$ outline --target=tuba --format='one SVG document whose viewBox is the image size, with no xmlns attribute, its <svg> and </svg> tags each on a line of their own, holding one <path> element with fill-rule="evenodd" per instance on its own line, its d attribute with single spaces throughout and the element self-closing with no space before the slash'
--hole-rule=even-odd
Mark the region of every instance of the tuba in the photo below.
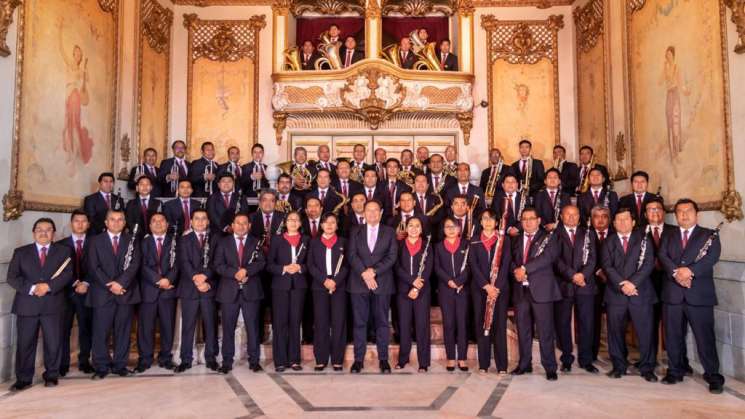
<svg viewBox="0 0 745 419">
<path fill-rule="evenodd" d="M 300 49 L 296 46 L 292 46 L 294 47 L 289 48 L 284 51 L 285 62 L 285 66 L 284 70 L 289 71 L 298 71 L 302 70 L 302 65 L 300 55 Z"/>
<path fill-rule="evenodd" d="M 317 51 L 323 56 L 316 60 L 313 67 L 317 70 L 322 70 L 324 65 L 329 69 L 333 70 L 342 69 L 342 61 L 339 54 L 340 44 L 336 42 L 331 42 L 328 31 L 324 31 L 320 36 L 321 42 L 318 44 Z"/>
<path fill-rule="evenodd" d="M 401 67 L 400 57 L 399 50 L 399 44 L 391 44 L 384 48 L 381 52 L 382 57 L 386 60 L 390 62 L 397 67 Z"/>
<path fill-rule="evenodd" d="M 418 59 L 415 63 L 413 68 L 419 70 L 441 71 L 442 69 L 435 50 L 435 42 L 426 43 L 420 39 L 416 29 L 409 34 L 412 45 L 412 49 Z"/>
</svg>

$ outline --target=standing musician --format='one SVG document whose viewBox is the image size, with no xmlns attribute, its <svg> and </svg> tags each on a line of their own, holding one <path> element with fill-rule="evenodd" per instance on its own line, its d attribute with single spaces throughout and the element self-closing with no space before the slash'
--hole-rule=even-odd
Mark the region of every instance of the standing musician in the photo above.
<svg viewBox="0 0 745 419">
<path fill-rule="evenodd" d="M 159 168 L 157 180 L 160 185 L 161 197 L 175 197 L 177 193 L 178 184 L 181 180 L 185 180 L 189 179 L 190 163 L 185 160 L 186 150 L 186 143 L 180 140 L 176 140 L 171 145 L 173 157 L 162 160 Z"/>
<path fill-rule="evenodd" d="M 374 149 L 374 167 L 375 167 L 379 182 L 384 182 L 388 180 L 387 175 L 386 168 L 387 154 L 385 149 L 381 148 Z"/>
<path fill-rule="evenodd" d="M 454 197 L 461 195 L 466 196 L 469 205 L 475 202 L 474 217 L 478 218 L 480 212 L 486 209 L 486 201 L 483 189 L 470 183 L 470 166 L 466 163 L 459 163 L 455 172 L 457 182 L 450 185 L 445 191 L 446 203 L 451 204 Z"/>
<path fill-rule="evenodd" d="M 394 158 L 388 158 L 385 164 L 386 170 L 386 179 L 384 183 L 386 192 L 385 211 L 388 215 L 387 219 L 394 216 L 400 200 L 401 194 L 405 192 L 411 192 L 411 187 L 403 181 L 399 179 L 400 168 L 400 164 L 398 160 Z"/>
<path fill-rule="evenodd" d="M 153 361 L 155 326 L 157 317 L 160 342 L 160 351 L 158 355 L 158 366 L 170 370 L 174 369 L 172 354 L 176 316 L 176 288 L 178 280 L 178 267 L 176 263 L 177 241 L 178 237 L 174 229 L 170 229 L 165 217 L 162 213 L 154 213 L 150 220 L 150 235 L 145 237 L 141 243 L 142 255 L 142 261 L 140 273 L 140 288 L 142 299 L 138 314 L 137 338 L 139 357 L 136 372 L 142 373 L 151 367 Z"/>
<path fill-rule="evenodd" d="M 696 344 L 698 355 L 704 370 L 703 378 L 709 385 L 709 392 L 716 394 L 722 394 L 725 379 L 719 372 L 719 362 L 716 346 L 713 306 L 717 304 L 717 299 L 713 276 L 714 265 L 718 262 L 721 252 L 721 246 L 717 231 L 698 226 L 698 205 L 690 199 L 682 199 L 675 203 L 675 215 L 679 228 L 663 237 L 660 249 L 659 258 L 667 274 L 662 293 L 666 346 L 669 362 L 667 374 L 663 379 L 663 384 L 673 384 L 682 381 L 686 369 L 683 349 L 686 343 L 684 330 L 690 325 Z"/>
<path fill-rule="evenodd" d="M 451 48 L 451 44 L 449 39 L 444 39 L 440 41 L 439 48 L 440 68 L 441 66 L 442 71 L 459 71 L 458 62 L 458 57 L 450 52 Z"/>
<path fill-rule="evenodd" d="M 16 291 L 11 311 L 16 317 L 17 341 L 15 369 L 17 381 L 10 387 L 11 391 L 24 390 L 32 385 L 35 369 L 38 338 L 40 329 L 44 340 L 44 363 L 45 371 L 43 375 L 46 387 L 55 387 L 58 383 L 61 350 L 60 339 L 63 335 L 60 329 L 65 310 L 65 289 L 73 280 L 73 271 L 72 254 L 67 246 L 52 242 L 56 229 L 54 222 L 48 218 L 37 219 L 32 228 L 34 243 L 14 249 L 7 273 L 7 283 Z"/>
<path fill-rule="evenodd" d="M 444 158 L 439 154 L 434 154 L 429 159 L 429 170 L 427 170 L 428 182 L 430 186 L 429 193 L 436 193 L 444 196 L 444 192 L 457 180 L 451 176 L 447 175 L 444 171 Z"/>
<path fill-rule="evenodd" d="M 444 154 L 445 160 L 443 165 L 444 167 L 444 172 L 449 176 L 455 177 L 458 166 L 456 148 L 451 145 L 446 147 Z"/>
<path fill-rule="evenodd" d="M 180 278 L 177 287 L 177 295 L 180 300 L 182 321 L 181 326 L 180 365 L 175 369 L 175 373 L 181 373 L 191 368 L 193 359 L 193 349 L 198 318 L 201 318 L 205 347 L 204 355 L 207 368 L 214 371 L 219 370 L 216 358 L 218 354 L 217 327 L 217 316 L 215 298 L 217 287 L 217 275 L 213 268 L 212 261 L 219 235 L 210 234 L 208 212 L 203 209 L 197 209 L 192 212 L 191 228 L 180 240 L 177 247 L 179 265 L 178 269 Z"/>
<path fill-rule="evenodd" d="M 208 141 L 201 144 L 201 151 L 202 155 L 200 159 L 192 161 L 189 174 L 189 178 L 194 189 L 194 197 L 208 197 L 214 193 L 217 189 L 219 166 L 214 160 L 215 154 L 214 144 Z"/>
<path fill-rule="evenodd" d="M 611 185 L 609 173 L 607 169 L 604 165 L 597 163 L 592 147 L 585 145 L 580 148 L 579 153 L 580 157 L 579 168 L 579 183 L 576 191 L 577 195 L 586 192 L 589 181 L 587 177 L 592 169 L 596 168 L 601 171 L 604 180 L 602 185 L 608 189 Z"/>
<path fill-rule="evenodd" d="M 366 154 L 366 150 L 364 145 L 360 144 L 356 144 L 353 148 L 353 158 L 350 163 L 351 169 L 350 179 L 358 182 L 362 182 L 365 171 L 370 168 L 375 169 L 375 165 L 370 165 L 365 162 Z"/>
<path fill-rule="evenodd" d="M 607 278 L 607 285 L 605 291 L 605 301 L 607 313 L 608 346 L 613 368 L 607 375 L 611 378 L 620 378 L 626 374 L 628 364 L 627 357 L 628 353 L 625 340 L 627 325 L 627 318 L 630 317 L 637 337 L 640 355 L 639 368 L 642 377 L 649 382 L 657 382 L 657 377 L 654 373 L 655 361 L 654 356 L 655 352 L 652 346 L 653 322 L 653 306 L 658 299 L 650 278 L 654 265 L 654 253 L 653 246 L 643 231 L 634 230 L 635 222 L 632 215 L 632 209 L 621 207 L 614 217 L 615 234 L 608 238 L 602 249 L 601 265 Z"/>
<path fill-rule="evenodd" d="M 267 261 L 267 270 L 272 276 L 271 286 L 272 290 L 272 312 L 273 340 L 272 345 L 275 368 L 275 372 L 283 372 L 286 368 L 290 368 L 294 371 L 302 371 L 301 360 L 301 352 L 300 329 L 303 316 L 303 309 L 308 285 L 306 277 L 306 260 L 308 253 L 309 241 L 308 237 L 301 234 L 301 216 L 296 210 L 286 215 L 285 223 L 286 231 L 272 242 Z"/>
<path fill-rule="evenodd" d="M 127 184 L 129 190 L 135 191 L 138 179 L 142 176 L 149 176 L 153 181 L 153 189 L 152 193 L 156 198 L 161 196 L 161 187 L 160 182 L 157 182 L 159 171 L 158 167 L 156 166 L 157 160 L 157 151 L 153 148 L 146 148 L 143 153 L 143 159 L 134 167 L 130 171 Z"/>
<path fill-rule="evenodd" d="M 409 220 L 415 217 L 419 218 L 422 230 L 422 235 L 427 235 L 431 233 L 431 227 L 426 217 L 423 216 L 416 206 L 416 205 L 413 193 L 407 191 L 402 193 L 400 197 L 399 206 L 395 216 L 390 218 L 389 219 L 387 224 L 395 229 L 396 229 L 396 238 L 400 241 L 406 238 L 407 234 L 407 230 L 406 226 Z"/>
<path fill-rule="evenodd" d="M 137 193 L 134 199 L 130 200 L 126 206 L 126 215 L 127 227 L 130 232 L 134 231 L 135 226 L 138 226 L 137 230 L 136 239 L 140 239 L 149 232 L 150 218 L 153 214 L 160 211 L 162 205 L 160 201 L 152 197 L 151 193 L 152 187 L 152 179 L 147 176 L 141 176 L 137 182 Z"/>
<path fill-rule="evenodd" d="M 566 206 L 571 204 L 571 196 L 563 191 L 560 175 L 557 169 L 551 168 L 546 172 L 545 183 L 545 188 L 538 192 L 535 198 L 535 207 L 541 218 L 544 228 L 548 231 L 552 231 L 558 227 L 560 220 L 560 211 Z"/>
<path fill-rule="evenodd" d="M 528 188 L 529 195 L 532 199 L 544 183 L 544 166 L 542 160 L 531 157 L 532 144 L 529 140 L 524 139 L 519 142 L 519 149 L 520 159 L 512 164 L 512 173 L 515 174 L 520 185 L 520 191 L 524 193 L 524 188 Z"/>
<path fill-rule="evenodd" d="M 472 274 L 471 292 L 475 321 L 475 335 L 477 340 L 478 352 L 479 372 L 487 373 L 491 363 L 491 354 L 493 350 L 496 367 L 499 374 L 506 374 L 508 370 L 507 331 L 507 315 L 509 299 L 509 283 L 511 259 L 511 237 L 504 232 L 504 221 L 497 218 L 497 214 L 492 209 L 487 209 L 480 215 L 480 222 L 482 229 L 479 240 L 471 243 L 469 266 Z M 495 301 L 494 306 L 490 313 L 492 317 L 488 328 L 486 328 L 487 305 L 489 300 Z"/>
<path fill-rule="evenodd" d="M 643 227 L 647 225 L 648 221 L 646 217 L 646 207 L 648 203 L 659 200 L 659 196 L 651 194 L 647 191 L 648 188 L 649 174 L 643 171 L 637 171 L 632 174 L 631 179 L 632 193 L 626 195 L 619 200 L 619 207 L 634 208 L 633 215 L 639 227 Z"/>
<path fill-rule="evenodd" d="M 415 201 L 416 208 L 423 217 L 426 226 L 428 225 L 430 229 L 429 233 L 433 234 L 433 243 L 438 242 L 440 236 L 441 222 L 445 215 L 444 205 L 444 201 L 441 196 L 433 194 L 428 192 L 429 188 L 428 179 L 426 175 L 422 174 L 418 174 L 414 179 L 414 189 L 413 193 Z"/>
<path fill-rule="evenodd" d="M 367 201 L 364 193 L 360 192 L 352 196 L 350 204 L 351 211 L 343 221 L 343 224 L 341 230 L 341 235 L 346 238 L 349 238 L 352 233 L 357 227 L 365 224 L 365 219 L 364 208 Z"/>
<path fill-rule="evenodd" d="M 276 211 L 276 196 L 274 190 L 265 189 L 260 192 L 259 199 L 259 206 L 258 210 L 250 215 L 250 219 L 251 227 L 250 234 L 259 240 L 264 238 L 264 248 L 266 254 L 270 248 L 271 241 L 282 233 L 282 229 L 287 214 Z"/>
<path fill-rule="evenodd" d="M 294 190 L 304 198 L 311 187 L 316 175 L 315 167 L 308 162 L 307 155 L 307 150 L 303 147 L 296 147 L 293 154 L 294 158 L 290 171 L 293 181 Z"/>
<path fill-rule="evenodd" d="M 163 204 L 162 209 L 169 225 L 176 228 L 178 237 L 191 229 L 191 218 L 194 211 L 203 208 L 202 203 L 198 200 L 191 197 L 193 191 L 190 180 L 179 181 L 178 192 L 178 198 L 167 201 Z"/>
<path fill-rule="evenodd" d="M 230 234 L 231 221 L 236 213 L 248 214 L 248 205 L 245 198 L 240 195 L 235 189 L 235 182 L 231 173 L 224 173 L 220 175 L 218 183 L 218 190 L 208 198 L 206 206 L 209 217 L 211 230 L 213 234 Z"/>
<path fill-rule="evenodd" d="M 534 321 L 539 337 L 541 363 L 546 373 L 546 380 L 553 381 L 558 380 L 555 349 L 554 303 L 561 300 L 561 293 L 554 271 L 554 265 L 560 253 L 554 235 L 540 228 L 541 219 L 534 208 L 529 207 L 523 210 L 521 218 L 522 232 L 512 243 L 512 270 L 516 281 L 512 286 L 512 297 L 515 304 L 520 353 L 518 366 L 512 371 L 513 376 L 532 372 L 532 346 Z"/>
<path fill-rule="evenodd" d="M 336 165 L 330 161 L 331 155 L 330 149 L 328 145 L 324 144 L 319 146 L 317 150 L 318 160 L 316 163 L 316 171 L 323 169 L 328 170 L 331 174 L 332 179 L 336 177 L 336 173 L 337 165 Z"/>
<path fill-rule="evenodd" d="M 425 146 L 421 146 L 416 149 L 416 159 L 414 163 L 415 168 L 419 169 L 423 174 L 428 174 L 429 170 L 429 158 L 430 160 L 429 149 Z"/>
<path fill-rule="evenodd" d="M 243 169 L 240 163 L 240 148 L 236 146 L 230 146 L 227 151 L 228 156 L 228 160 L 226 163 L 219 165 L 217 173 L 217 179 L 223 173 L 231 173 L 236 181 L 237 188 L 245 194 L 245 189 L 244 184 L 245 180 L 243 177 Z"/>
<path fill-rule="evenodd" d="M 489 151 L 489 167 L 481 173 L 481 177 L 479 186 L 484 192 L 486 198 L 492 198 L 501 191 L 501 186 L 505 176 L 511 171 L 510 166 L 503 161 L 501 152 L 498 148 L 494 148 Z"/>
<path fill-rule="evenodd" d="M 423 221 L 417 217 L 412 217 L 405 223 L 406 237 L 398 248 L 398 259 L 396 265 L 398 318 L 400 339 L 399 359 L 395 369 L 401 369 L 408 365 L 412 342 L 412 326 L 416 337 L 418 368 L 419 372 L 427 372 L 430 365 L 431 350 L 430 345 L 430 319 L 431 279 L 434 262 L 433 246 L 431 236 L 423 237 Z"/>
<path fill-rule="evenodd" d="M 605 177 L 600 169 L 595 168 L 590 170 L 589 175 L 589 187 L 587 191 L 579 195 L 577 199 L 577 204 L 580 209 L 581 220 L 581 224 L 586 224 L 591 212 L 592 208 L 596 206 L 604 206 L 609 208 L 611 217 L 613 219 L 618 209 L 618 197 L 616 193 L 605 186 Z"/>
<path fill-rule="evenodd" d="M 468 345 L 467 338 L 468 292 L 463 290 L 467 285 L 469 274 L 467 263 L 469 245 L 468 240 L 461 237 L 461 227 L 454 217 L 446 217 L 443 224 L 444 232 L 444 240 L 435 246 L 435 252 L 434 271 L 438 278 L 438 297 L 442 314 L 443 330 L 447 360 L 447 371 L 454 371 L 456 366 L 456 358 L 458 368 L 462 371 L 468 371 L 467 360 Z"/>
<path fill-rule="evenodd" d="M 336 170 L 336 174 L 332 178 L 332 183 L 335 189 L 350 199 L 354 195 L 362 191 L 362 184 L 354 180 L 350 179 L 351 171 L 350 163 L 346 160 L 341 160 L 337 163 Z"/>
<path fill-rule="evenodd" d="M 387 202 L 387 198 L 385 184 L 379 181 L 376 172 L 374 168 L 366 168 L 363 173 L 363 191 L 368 201 L 375 200 L 384 206 L 380 209 L 384 210 L 382 216 L 387 217 L 388 215 L 385 210 L 385 203 Z"/>
<path fill-rule="evenodd" d="M 104 231 L 105 227 L 105 219 L 109 210 L 123 211 L 125 207 L 123 198 L 119 194 L 112 193 L 115 181 L 113 173 L 105 172 L 100 174 L 98 178 L 99 190 L 96 192 L 85 197 L 83 207 L 91 226 L 90 230 L 92 234 L 98 234 Z"/>
<path fill-rule="evenodd" d="M 467 199 L 464 195 L 457 195 L 453 200 L 450 208 L 451 216 L 458 225 L 462 238 L 468 242 L 474 236 L 478 236 L 480 233 L 480 225 L 477 220 L 478 220 L 469 206 Z"/>
<path fill-rule="evenodd" d="M 111 210 L 106 215 L 106 231 L 92 238 L 88 256 L 88 270 L 91 283 L 86 302 L 92 309 L 93 321 L 92 349 L 95 372 L 92 379 L 103 379 L 111 372 L 120 376 L 126 376 L 131 373 L 127 368 L 130 344 L 131 325 L 135 305 L 141 302 L 140 295 L 139 282 L 136 277 L 140 267 L 141 255 L 140 248 L 132 234 L 124 233 L 125 219 L 123 211 Z M 113 331 L 114 357 L 109 354 L 108 337 Z"/>
<path fill-rule="evenodd" d="M 260 190 L 269 188 L 270 184 L 265 176 L 267 165 L 263 163 L 265 150 L 262 144 L 256 143 L 251 148 L 252 161 L 242 167 L 242 177 L 235 179 L 240 179 L 240 185 L 245 196 L 250 197 L 254 197 L 258 196 Z"/>
<path fill-rule="evenodd" d="M 602 249 L 606 239 L 613 234 L 613 230 L 610 224 L 610 211 L 607 207 L 597 206 L 591 210 L 591 225 L 590 232 L 595 240 L 596 246 L 596 263 L 595 272 L 596 286 L 598 290 L 595 296 L 594 313 L 593 323 L 594 325 L 592 349 L 593 361 L 597 361 L 599 352 L 603 319 L 603 314 L 605 311 L 605 306 L 604 297 L 607 278 L 601 266 L 601 261 Z"/>
<path fill-rule="evenodd" d="M 351 233 L 348 248 L 348 257 L 351 268 L 351 275 L 348 281 L 348 290 L 350 294 L 354 321 L 354 362 L 351 368 L 351 373 L 360 373 L 363 367 L 367 341 L 367 328 L 371 310 L 376 332 L 376 341 L 381 373 L 390 373 L 391 369 L 388 360 L 388 351 L 390 332 L 388 320 L 391 294 L 395 293 L 393 271 L 397 256 L 397 244 L 394 230 L 381 223 L 382 207 L 378 201 L 372 200 L 365 203 L 365 227 L 358 228 Z"/>
<path fill-rule="evenodd" d="M 277 183 L 277 198 L 276 207 L 283 212 L 288 212 L 294 210 L 302 210 L 303 204 L 303 200 L 302 196 L 292 189 L 292 177 L 286 173 L 282 173 L 279 177 Z"/>
<path fill-rule="evenodd" d="M 346 334 L 347 302 L 346 283 L 348 272 L 348 263 L 343 262 L 346 248 L 346 239 L 337 235 L 338 217 L 331 213 L 327 213 L 322 218 L 322 234 L 310 240 L 307 261 L 307 267 L 310 278 L 313 300 L 314 337 L 313 346 L 316 365 L 314 371 L 322 371 L 327 367 L 330 358 L 334 371 L 342 371 L 346 344 Z"/>
<path fill-rule="evenodd" d="M 220 304 L 222 327 L 222 353 L 223 363 L 218 372 L 228 374 L 232 369 L 235 351 L 235 334 L 238 317 L 242 313 L 247 336 L 247 350 L 249 367 L 254 373 L 264 370 L 259 363 L 259 310 L 264 294 L 259 274 L 264 268 L 266 260 L 262 251 L 260 241 L 249 235 L 250 224 L 249 217 L 245 214 L 239 213 L 234 216 L 231 226 L 232 234 L 222 237 L 218 242 L 213 263 L 215 272 L 219 275 L 219 280 L 216 299 Z"/>
<path fill-rule="evenodd" d="M 414 164 L 414 156 L 413 152 L 409 149 L 405 149 L 401 151 L 400 159 L 401 167 L 401 172 L 410 174 L 406 176 L 412 177 L 419 174 L 423 174 L 423 171 Z"/>
<path fill-rule="evenodd" d="M 311 197 L 316 198 L 321 202 L 322 213 L 332 212 L 338 205 L 342 204 L 343 199 L 337 191 L 331 185 L 331 172 L 327 169 L 321 169 L 317 172 L 316 179 L 316 186 L 309 191 L 306 195 L 306 199 Z"/>
<path fill-rule="evenodd" d="M 560 145 L 556 145 L 553 149 L 554 168 L 558 170 L 560 174 L 561 184 L 562 191 L 568 195 L 573 196 L 580 182 L 579 177 L 579 169 L 576 163 L 572 162 L 566 160 L 566 150 L 564 146 Z"/>
<path fill-rule="evenodd" d="M 497 193 L 493 199 L 491 205 L 492 211 L 497 215 L 500 220 L 504 217 L 506 232 L 513 238 L 518 236 L 522 227 L 520 221 L 520 215 L 527 205 L 528 198 L 518 191 L 518 180 L 516 175 L 509 173 L 504 176 L 502 184 L 502 191 Z"/>
<path fill-rule="evenodd" d="M 561 350 L 561 371 L 569 372 L 574 361 L 572 331 L 572 313 L 574 312 L 578 366 L 593 374 L 599 371 L 593 364 L 592 348 L 594 328 L 594 308 L 597 289 L 594 275 L 597 262 L 595 238 L 584 226 L 579 225 L 579 208 L 570 204 L 561 209 L 561 226 L 556 229 L 559 251 L 556 267 L 562 299 L 554 304 L 554 314 L 558 346 Z"/>
</svg>

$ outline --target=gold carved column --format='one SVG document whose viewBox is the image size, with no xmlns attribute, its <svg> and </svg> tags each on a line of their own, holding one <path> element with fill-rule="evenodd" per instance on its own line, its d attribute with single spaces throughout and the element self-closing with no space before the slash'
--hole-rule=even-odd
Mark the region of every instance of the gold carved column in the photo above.
<svg viewBox="0 0 745 419">
<path fill-rule="evenodd" d="M 379 58 L 382 40 L 382 30 L 381 9 L 379 5 L 379 0 L 367 0 L 367 4 L 365 12 L 365 34 L 366 58 Z"/>
<path fill-rule="evenodd" d="M 288 48 L 289 36 L 289 17 L 292 4 L 292 0 L 274 0 L 272 4 L 273 18 L 273 25 L 272 29 L 273 33 L 272 68 L 273 73 L 277 73 L 283 71 L 285 62 L 284 51 Z"/>
<path fill-rule="evenodd" d="M 472 0 L 457 0 L 456 10 L 458 22 L 458 46 L 460 71 L 470 73 L 474 73 L 474 13 L 475 9 Z"/>
</svg>

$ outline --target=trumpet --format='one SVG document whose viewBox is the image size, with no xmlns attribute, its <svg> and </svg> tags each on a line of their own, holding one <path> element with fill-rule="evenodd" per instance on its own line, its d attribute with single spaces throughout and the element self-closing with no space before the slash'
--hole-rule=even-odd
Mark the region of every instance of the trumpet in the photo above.
<svg viewBox="0 0 745 419">
<path fill-rule="evenodd" d="M 496 167 L 491 171 L 490 176 L 488 182 L 486 186 L 485 197 L 488 199 L 492 199 L 494 196 L 498 182 L 504 163 L 503 159 L 500 159 Z"/>
<path fill-rule="evenodd" d="M 205 193 L 206 193 L 211 196 L 212 192 L 212 187 L 213 181 L 208 179 L 207 180 L 207 176 L 212 174 L 214 173 L 214 169 L 212 165 L 212 161 L 208 161 L 208 163 L 204 170 L 203 177 L 205 181 L 204 188 Z"/>
<path fill-rule="evenodd" d="M 588 166 L 588 168 L 585 172 L 583 177 L 581 180 L 579 192 L 584 193 L 588 191 L 590 186 L 590 182 L 589 175 L 590 171 L 595 168 L 595 156 L 593 155 Z"/>
</svg>

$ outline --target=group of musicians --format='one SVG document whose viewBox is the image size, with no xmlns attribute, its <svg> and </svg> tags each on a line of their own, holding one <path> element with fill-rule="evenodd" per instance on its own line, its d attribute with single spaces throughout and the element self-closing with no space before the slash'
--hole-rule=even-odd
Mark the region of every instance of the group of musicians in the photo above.
<svg viewBox="0 0 745 419">
<path fill-rule="evenodd" d="M 712 271 L 721 251 L 717 232 L 697 225 L 698 204 L 683 198 L 673 205 L 677 226 L 665 224 L 663 198 L 648 191 L 648 174 L 640 171 L 631 175 L 632 193 L 619 199 L 611 185 L 606 167 L 596 163 L 591 147 L 582 147 L 578 164 L 566 161 L 564 147 L 555 146 L 553 167 L 545 171 L 543 161 L 531 156 L 531 142 L 524 140 L 519 143 L 520 159 L 510 165 L 493 148 L 479 186 L 472 184 L 469 164 L 456 162 L 455 147 L 431 156 L 426 147 L 401 152 L 400 159 L 389 157 L 384 149 L 375 150 L 373 164 L 367 164 L 365 146 L 355 145 L 352 158 L 331 161 L 329 147 L 320 145 L 313 163 L 302 146 L 295 149 L 291 167 L 278 178 L 276 189 L 269 188 L 262 144 L 252 146 L 250 163 L 241 164 L 240 148 L 230 147 L 226 163 L 217 164 L 213 143 L 202 143 L 200 159 L 187 161 L 184 141 L 173 142 L 173 156 L 157 163 L 157 151 L 148 148 L 128 180 L 136 196 L 127 202 L 114 191 L 114 175 L 101 173 L 98 188 L 70 218 L 71 235 L 55 242 L 54 221 L 41 217 L 33 226 L 33 243 L 14 250 L 7 281 L 17 291 L 13 306 L 17 319 L 16 391 L 29 387 L 33 379 L 38 331 L 43 335 L 46 386 L 55 386 L 70 369 L 70 336 L 75 317 L 78 325 L 78 368 L 96 379 L 147 371 L 155 361 L 155 329 L 159 330 L 158 366 L 181 373 L 192 367 L 196 325 L 202 324 L 206 367 L 227 374 L 233 369 L 238 314 L 244 318 L 249 368 L 258 373 L 265 312 L 271 311 L 273 364 L 276 371 L 301 370 L 301 342 L 313 342 L 316 370 L 342 371 L 349 321 L 354 349 L 353 374 L 362 371 L 369 338 L 376 343 L 380 371 L 392 372 L 388 359 L 391 322 L 401 348 L 395 369 L 406 367 L 415 340 L 419 372 L 430 368 L 430 306 L 438 304 L 441 309 L 448 371 L 467 370 L 468 337 L 477 341 L 479 372 L 487 373 L 494 357 L 497 373 L 508 373 L 507 334 L 508 309 L 513 308 L 519 341 L 519 362 L 512 374 L 532 373 L 532 340 L 537 331 L 541 362 L 548 380 L 557 380 L 557 371 L 570 372 L 576 357 L 580 368 L 596 374 L 602 315 L 606 314 L 608 351 L 612 362 L 611 379 L 626 376 L 629 364 L 625 335 L 630 318 L 639 348 L 638 372 L 646 381 L 654 382 L 659 330 L 663 330 L 669 366 L 662 382 L 673 385 L 691 373 L 685 350 L 686 331 L 691 327 L 710 392 L 721 393 L 723 386 L 715 344 L 713 306 L 717 303 Z M 132 323 L 136 315 L 138 359 L 134 372 L 127 369 Z M 181 313 L 180 364 L 172 362 L 177 302 Z"/>
</svg>

